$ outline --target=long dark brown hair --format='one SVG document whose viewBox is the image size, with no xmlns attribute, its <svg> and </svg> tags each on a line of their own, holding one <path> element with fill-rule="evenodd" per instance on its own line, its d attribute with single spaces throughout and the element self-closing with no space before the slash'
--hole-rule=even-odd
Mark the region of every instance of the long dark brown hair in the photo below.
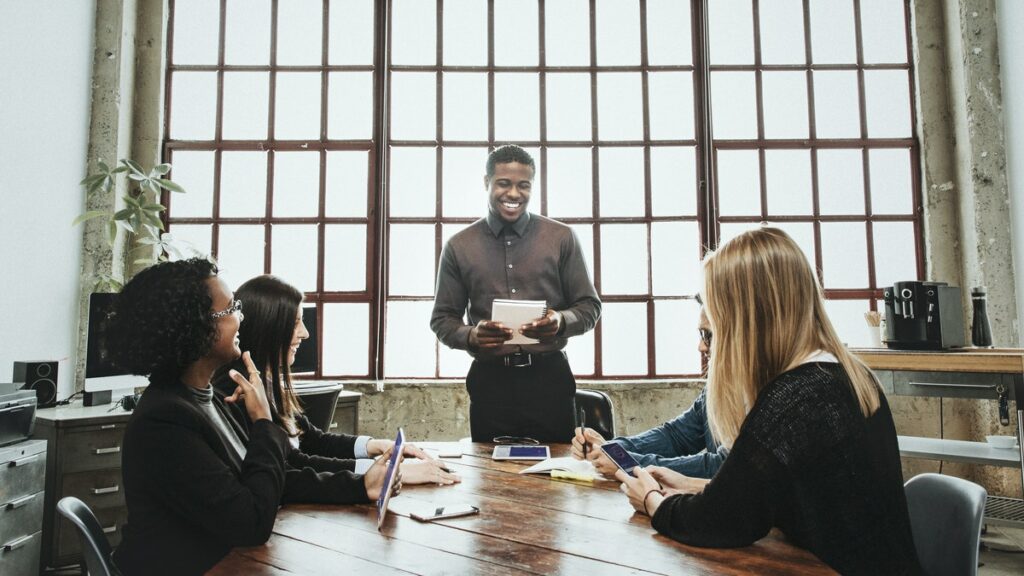
<svg viewBox="0 0 1024 576">
<path fill-rule="evenodd" d="M 273 275 L 261 275 L 244 283 L 235 291 L 235 298 L 243 302 L 244 317 L 239 330 L 240 349 L 249 351 L 254 365 L 261 370 L 265 370 L 272 376 L 267 381 L 267 394 L 271 402 L 275 417 L 291 436 L 299 434 L 294 418 L 303 411 L 293 390 L 288 356 L 303 296 L 302 292 L 290 284 Z"/>
</svg>

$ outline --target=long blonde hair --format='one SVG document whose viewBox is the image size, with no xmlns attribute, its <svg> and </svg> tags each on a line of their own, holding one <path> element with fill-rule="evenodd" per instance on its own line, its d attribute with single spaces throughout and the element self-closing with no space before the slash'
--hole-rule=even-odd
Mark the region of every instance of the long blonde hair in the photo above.
<svg viewBox="0 0 1024 576">
<path fill-rule="evenodd" d="M 871 416 L 879 406 L 879 387 L 871 371 L 847 350 L 839 338 L 825 311 L 822 291 L 815 275 L 798 245 L 781 229 L 765 227 L 743 233 L 706 256 L 703 264 L 705 309 L 714 334 L 709 362 L 707 393 L 707 409 L 711 431 L 719 443 L 730 447 L 763 388 L 779 375 L 797 366 L 810 355 L 819 350 L 833 354 L 847 373 L 864 417 Z"/>
</svg>

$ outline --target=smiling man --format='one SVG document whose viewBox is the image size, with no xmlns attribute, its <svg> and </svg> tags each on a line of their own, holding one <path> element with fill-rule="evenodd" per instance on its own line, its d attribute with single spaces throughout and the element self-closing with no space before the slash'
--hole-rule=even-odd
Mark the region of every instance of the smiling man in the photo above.
<svg viewBox="0 0 1024 576">
<path fill-rule="evenodd" d="M 600 315 L 601 304 L 589 275 L 578 238 L 567 225 L 527 211 L 536 170 L 532 157 L 519 146 L 507 145 L 495 149 L 488 157 L 484 182 L 488 195 L 488 214 L 451 238 L 444 248 L 438 272 L 431 326 L 441 342 L 452 348 L 466 350 L 475 358 L 467 376 L 473 441 L 488 442 L 499 436 L 526 436 L 545 442 L 569 442 L 573 436 L 575 381 L 563 350 L 569 338 L 593 329 Z M 524 326 L 507 326 L 491 320 L 492 301 L 496 299 L 545 300 L 548 310 L 546 316 Z M 505 344 L 517 331 L 540 342 L 521 346 Z"/>
</svg>

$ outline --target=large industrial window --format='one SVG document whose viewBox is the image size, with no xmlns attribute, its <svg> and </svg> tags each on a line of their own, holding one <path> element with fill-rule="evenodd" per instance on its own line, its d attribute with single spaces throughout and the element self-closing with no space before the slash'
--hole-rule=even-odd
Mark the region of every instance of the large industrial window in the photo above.
<svg viewBox="0 0 1024 576">
<path fill-rule="evenodd" d="M 790 231 L 820 272 L 840 334 L 852 345 L 868 342 L 862 314 L 875 307 L 883 285 L 920 276 L 920 205 L 906 1 L 902 0 L 226 0 L 171 0 L 165 155 L 189 193 L 172 197 L 168 216 L 171 233 L 215 254 L 233 286 L 263 271 L 278 274 L 298 285 L 319 308 L 320 377 L 462 377 L 470 363 L 467 354 L 438 345 L 428 325 L 437 263 L 444 240 L 487 212 L 484 165 L 489 148 L 512 141 L 534 154 L 538 168 L 530 209 L 570 224 L 581 240 L 605 309 L 597 330 L 571 340 L 568 355 L 577 376 L 607 378 L 665 377 L 698 374 L 696 293 L 704 250 L 765 221 Z"/>
</svg>

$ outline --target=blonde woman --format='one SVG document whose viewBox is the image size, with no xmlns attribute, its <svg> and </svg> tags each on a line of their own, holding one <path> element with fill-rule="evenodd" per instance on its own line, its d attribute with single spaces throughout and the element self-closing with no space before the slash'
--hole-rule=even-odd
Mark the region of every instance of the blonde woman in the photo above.
<svg viewBox="0 0 1024 576">
<path fill-rule="evenodd" d="M 820 286 L 801 250 L 791 238 L 779 229 L 764 228 L 741 234 L 707 257 L 704 264 L 704 302 L 714 336 L 709 362 L 707 410 L 713 437 L 731 452 L 713 479 L 707 484 L 663 468 L 638 469 L 636 479 L 619 471 L 617 475 L 634 508 L 651 516 L 654 529 L 685 544 L 707 547 L 737 547 L 752 544 L 775 527 L 843 574 L 914 574 L 920 572 L 910 529 L 895 429 L 889 408 L 870 370 L 846 350 L 825 312 Z"/>
</svg>

